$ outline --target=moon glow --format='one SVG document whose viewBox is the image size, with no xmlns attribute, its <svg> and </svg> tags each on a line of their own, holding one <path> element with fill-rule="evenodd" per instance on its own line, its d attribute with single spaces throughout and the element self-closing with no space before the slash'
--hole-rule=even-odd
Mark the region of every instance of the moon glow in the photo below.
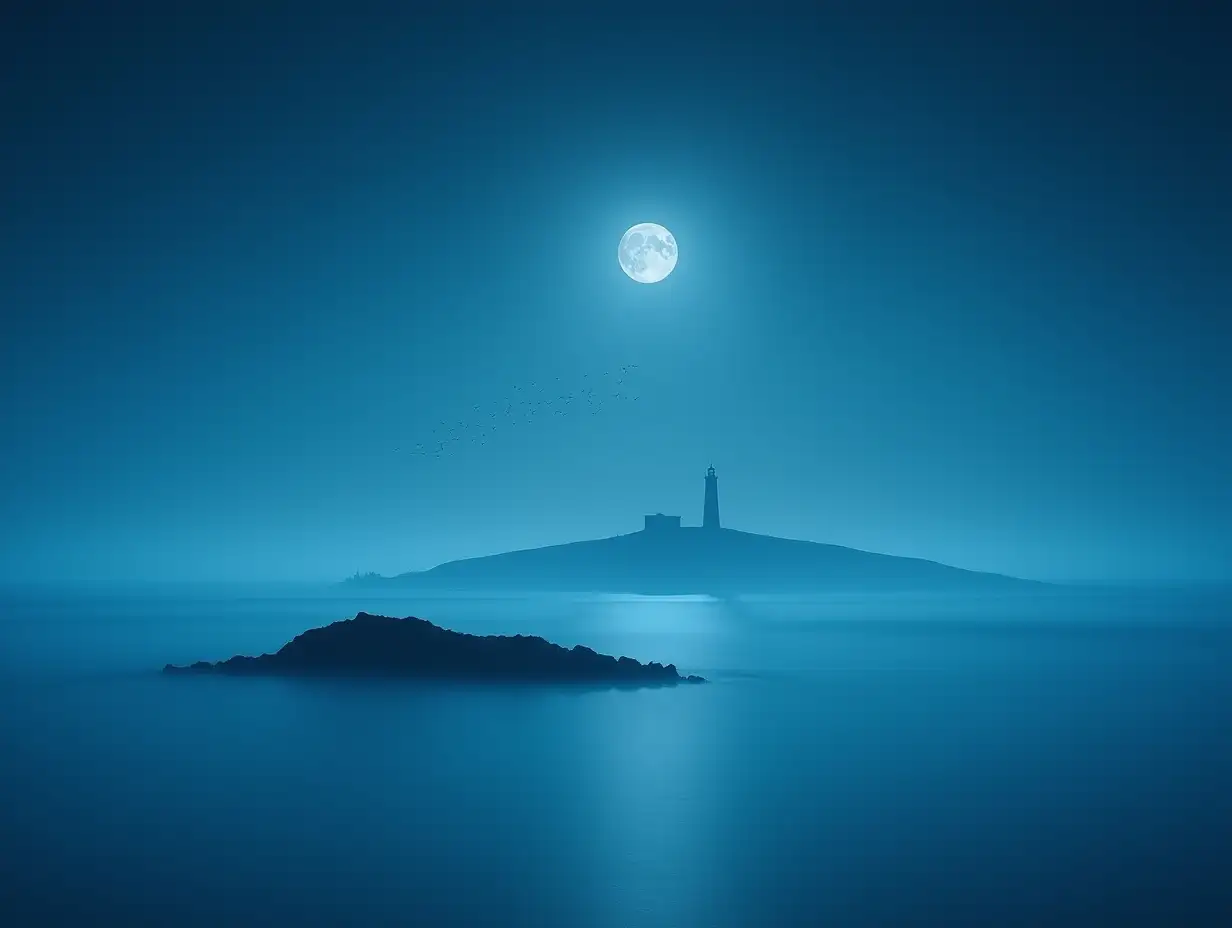
<svg viewBox="0 0 1232 928">
<path fill-rule="evenodd" d="M 677 265 L 678 251 L 675 237 L 664 227 L 656 223 L 644 222 L 630 227 L 622 236 L 618 250 L 618 259 L 623 270 L 631 279 L 640 283 L 657 283 L 666 278 Z"/>
</svg>

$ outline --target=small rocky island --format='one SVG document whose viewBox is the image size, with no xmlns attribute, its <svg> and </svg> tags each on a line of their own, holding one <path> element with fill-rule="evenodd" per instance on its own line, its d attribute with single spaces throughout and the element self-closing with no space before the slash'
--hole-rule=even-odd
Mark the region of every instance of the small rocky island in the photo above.
<svg viewBox="0 0 1232 928">
<path fill-rule="evenodd" d="M 234 657 L 215 663 L 202 661 L 186 666 L 165 665 L 164 674 L 216 674 L 242 676 L 392 676 L 422 679 L 509 682 L 605 684 L 623 686 L 656 686 L 706 682 L 700 676 L 680 676 L 675 666 L 603 655 L 581 645 L 569 649 L 532 636 L 477 636 L 445 629 L 419 617 L 395 618 L 359 612 L 355 617 L 301 633 L 273 654 Z"/>
</svg>

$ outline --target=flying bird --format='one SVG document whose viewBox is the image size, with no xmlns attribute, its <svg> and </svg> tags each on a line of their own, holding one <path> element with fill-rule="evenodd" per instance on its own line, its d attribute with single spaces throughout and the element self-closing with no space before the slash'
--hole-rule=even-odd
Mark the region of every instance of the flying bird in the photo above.
<svg viewBox="0 0 1232 928">
<path fill-rule="evenodd" d="M 436 441 L 435 449 L 427 449 L 419 442 L 414 453 L 439 457 L 452 451 L 455 443 L 459 443 L 464 436 L 470 438 L 470 444 L 486 444 L 486 437 L 496 431 L 498 417 L 502 415 L 510 426 L 547 421 L 548 417 L 537 417 L 536 412 L 551 410 L 554 416 L 567 416 L 574 401 L 584 402 L 591 415 L 596 415 L 608 408 L 605 397 L 626 401 L 640 399 L 621 390 L 629 372 L 640 366 L 632 363 L 601 372 L 583 372 L 577 389 L 554 395 L 546 393 L 545 383 L 563 384 L 564 378 L 555 375 L 545 382 L 537 380 L 512 385 L 514 391 L 497 404 L 474 403 L 469 405 L 476 418 L 451 424 L 442 419 L 431 431 Z M 619 389 L 601 395 L 588 385 L 592 376 L 615 379 L 615 383 L 605 380 L 608 385 Z M 393 450 L 400 454 L 402 445 Z"/>
</svg>

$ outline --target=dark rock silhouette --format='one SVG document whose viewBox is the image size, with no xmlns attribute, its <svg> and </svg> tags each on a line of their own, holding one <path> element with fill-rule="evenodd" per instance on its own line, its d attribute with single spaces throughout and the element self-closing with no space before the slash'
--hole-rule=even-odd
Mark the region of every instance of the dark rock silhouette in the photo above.
<svg viewBox="0 0 1232 928">
<path fill-rule="evenodd" d="M 323 676 L 395 676 L 434 679 L 553 683 L 558 682 L 639 686 L 705 682 L 700 676 L 681 677 L 673 664 L 641 663 L 630 658 L 605 656 L 581 645 L 568 649 L 534 636 L 477 636 L 444 629 L 418 617 L 394 618 L 360 612 L 353 618 L 301 633 L 275 653 L 256 657 L 238 656 L 215 663 L 201 661 L 188 666 L 165 665 L 163 673 L 196 674 Z"/>
<path fill-rule="evenodd" d="M 1046 584 L 995 574 L 965 570 L 926 560 L 873 553 L 841 546 L 780 538 L 728 529 L 685 527 L 629 534 L 447 562 L 429 570 L 390 577 L 367 575 L 347 582 L 361 586 L 409 588 L 419 590 L 575 592 L 654 594 L 709 594 L 713 595 L 902 592 L 1023 591 L 1048 589 Z"/>
</svg>

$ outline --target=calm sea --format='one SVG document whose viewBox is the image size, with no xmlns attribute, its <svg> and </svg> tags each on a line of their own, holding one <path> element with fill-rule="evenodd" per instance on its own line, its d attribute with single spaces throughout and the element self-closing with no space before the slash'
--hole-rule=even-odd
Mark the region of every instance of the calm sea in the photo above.
<svg viewBox="0 0 1232 928">
<path fill-rule="evenodd" d="M 10 594 L 0 602 L 0 925 L 324 925 L 593 926 L 1050 925 L 1232 925 L 1232 597 L 1210 592 L 1100 593 L 966 599 L 887 597 L 732 603 L 653 599 L 389 600 L 283 592 L 169 589 L 141 594 Z M 363 610 L 424 617 L 467 632 L 540 634 L 560 643 L 669 663 L 713 679 L 711 686 L 636 691 L 162 678 L 161 664 L 274 650 L 295 633 Z"/>
</svg>

